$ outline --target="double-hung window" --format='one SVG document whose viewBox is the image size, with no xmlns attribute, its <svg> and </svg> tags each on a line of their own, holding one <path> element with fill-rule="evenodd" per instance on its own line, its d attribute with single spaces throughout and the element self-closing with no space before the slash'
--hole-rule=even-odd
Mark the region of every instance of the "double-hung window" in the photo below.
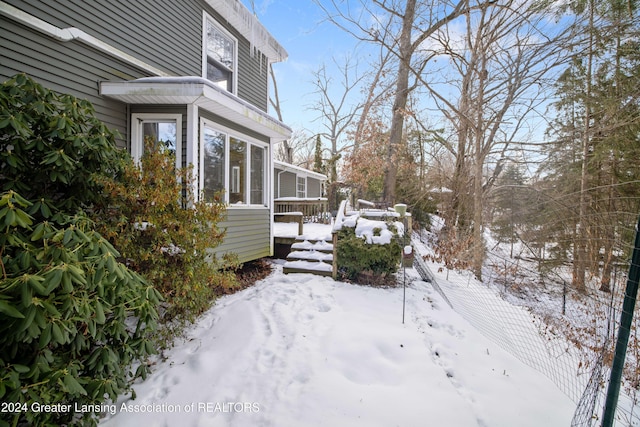
<svg viewBox="0 0 640 427">
<path fill-rule="evenodd" d="M 201 142 L 201 189 L 206 200 L 218 200 L 228 203 L 232 206 L 253 205 L 266 206 L 266 200 L 265 183 L 267 179 L 266 155 L 267 144 L 255 140 L 227 129 L 207 120 L 203 119 L 201 123 Z"/>
<path fill-rule="evenodd" d="M 204 49 L 203 76 L 216 84 L 220 87 L 232 93 L 236 93 L 237 69 L 237 40 L 227 31 L 210 17 L 205 14 L 204 23 L 204 32 L 203 43 Z"/>
<path fill-rule="evenodd" d="M 306 196 L 306 177 L 302 176 L 298 176 L 296 182 L 297 180 L 297 193 L 296 193 L 298 198 L 305 198 Z"/>
<path fill-rule="evenodd" d="M 139 163 L 144 153 L 145 139 L 150 138 L 157 144 L 163 145 L 169 152 L 175 156 L 176 161 L 175 166 L 179 169 L 182 165 L 182 115 L 178 114 L 166 114 L 141 113 L 137 114 L 132 114 L 132 139 L 131 154 L 135 161 Z"/>
</svg>

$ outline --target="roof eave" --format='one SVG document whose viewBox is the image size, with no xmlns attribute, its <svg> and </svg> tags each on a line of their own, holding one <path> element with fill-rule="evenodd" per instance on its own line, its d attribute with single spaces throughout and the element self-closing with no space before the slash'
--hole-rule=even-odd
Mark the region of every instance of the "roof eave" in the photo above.
<svg viewBox="0 0 640 427">
<path fill-rule="evenodd" d="M 213 85 L 204 79 L 196 77 L 170 78 L 147 78 L 130 81 L 116 82 L 100 82 L 100 94 L 107 97 L 129 104 L 193 104 L 242 126 L 255 131 L 270 138 L 271 142 L 277 142 L 290 138 L 292 132 L 291 128 L 263 111 L 232 94 Z"/>
<path fill-rule="evenodd" d="M 321 181 L 326 181 L 329 179 L 326 175 L 288 163 L 276 160 L 274 160 L 274 166 L 280 168 L 285 171 L 295 173 L 299 172 L 304 174 L 309 177 L 317 179 Z"/>
<path fill-rule="evenodd" d="M 255 47 L 266 55 L 271 62 L 280 62 L 285 61 L 288 57 L 288 53 L 271 34 L 260 22 L 257 17 L 245 7 L 240 0 L 206 0 L 208 4 L 222 16 L 229 24 L 235 28 L 248 39 L 252 47 Z"/>
</svg>

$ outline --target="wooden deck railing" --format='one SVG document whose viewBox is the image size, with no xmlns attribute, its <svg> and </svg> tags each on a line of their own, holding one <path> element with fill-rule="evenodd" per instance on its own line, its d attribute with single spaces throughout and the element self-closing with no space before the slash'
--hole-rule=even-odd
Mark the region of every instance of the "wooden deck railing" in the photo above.
<svg viewBox="0 0 640 427">
<path fill-rule="evenodd" d="M 328 211 L 328 202 L 326 198 L 310 198 L 306 199 L 298 198 L 280 198 L 274 200 L 274 214 L 283 213 L 300 212 L 305 223 L 315 222 L 328 223 L 330 222 L 330 214 Z"/>
</svg>

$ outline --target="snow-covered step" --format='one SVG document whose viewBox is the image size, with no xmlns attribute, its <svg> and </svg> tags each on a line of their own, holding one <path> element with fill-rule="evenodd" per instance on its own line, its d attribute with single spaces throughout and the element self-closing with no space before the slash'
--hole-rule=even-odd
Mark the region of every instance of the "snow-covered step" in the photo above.
<svg viewBox="0 0 640 427">
<path fill-rule="evenodd" d="M 298 236 L 297 240 L 291 246 L 291 251 L 286 258 L 287 260 L 283 267 L 284 274 L 291 273 L 307 273 L 326 276 L 332 276 L 334 259 L 333 254 L 334 247 L 330 240 L 320 238 L 312 239 L 302 236 Z"/>
<path fill-rule="evenodd" d="M 312 250 L 313 251 L 301 250 L 299 251 L 293 251 L 287 256 L 287 260 L 297 260 L 318 261 L 322 261 L 331 263 L 333 260 L 333 253 L 328 253 Z"/>
<path fill-rule="evenodd" d="M 333 244 L 323 240 L 314 242 L 307 240 L 303 240 L 305 241 L 296 242 L 291 245 L 291 250 L 306 251 L 315 251 L 329 253 L 333 252 Z"/>
<path fill-rule="evenodd" d="M 333 269 L 332 265 L 324 262 L 318 262 L 302 260 L 286 261 L 283 267 L 283 271 L 285 274 L 294 273 L 308 273 L 325 276 L 332 276 Z"/>
</svg>

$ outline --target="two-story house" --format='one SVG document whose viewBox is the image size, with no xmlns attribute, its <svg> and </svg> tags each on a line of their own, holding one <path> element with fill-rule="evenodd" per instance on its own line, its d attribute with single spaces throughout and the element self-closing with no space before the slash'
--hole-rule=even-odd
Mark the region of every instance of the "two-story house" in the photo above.
<svg viewBox="0 0 640 427">
<path fill-rule="evenodd" d="M 239 0 L 160 0 L 152 2 L 121 0 L 0 0 L 0 79 L 4 80 L 17 73 L 24 72 L 45 86 L 92 102 L 100 119 L 121 134 L 120 145 L 127 148 L 136 160 L 142 155 L 144 137 L 150 135 L 167 143 L 176 151 L 176 167 L 193 165 L 196 176 L 194 192 L 209 197 L 221 189 L 229 206 L 223 226 L 227 231 L 225 241 L 215 252 L 235 252 L 242 262 L 271 255 L 273 251 L 273 144 L 290 137 L 291 129 L 268 114 L 269 64 L 286 59 L 287 53 Z"/>
</svg>

